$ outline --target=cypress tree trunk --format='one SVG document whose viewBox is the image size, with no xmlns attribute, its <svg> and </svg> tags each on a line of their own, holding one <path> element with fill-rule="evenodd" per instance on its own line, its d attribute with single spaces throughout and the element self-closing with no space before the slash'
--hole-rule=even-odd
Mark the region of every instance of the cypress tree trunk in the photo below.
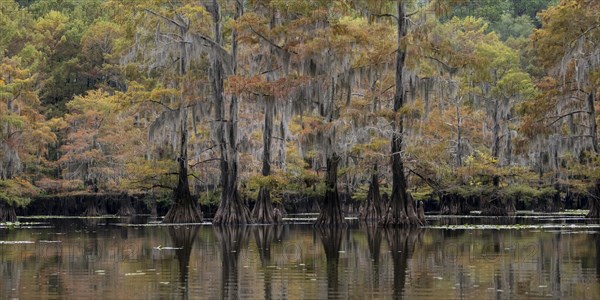
<svg viewBox="0 0 600 300">
<path fill-rule="evenodd" d="M 259 193 L 258 198 L 251 215 L 252 219 L 257 223 L 265 224 L 282 223 L 282 216 L 278 209 L 274 209 L 270 195 L 270 189 L 267 187 L 261 187 Z M 271 167 L 270 163 L 271 159 L 271 150 L 273 126 L 273 119 L 275 111 L 273 96 L 268 98 L 265 104 L 265 118 L 263 130 L 263 155 L 262 176 L 269 176 Z"/>
<path fill-rule="evenodd" d="M 185 107 L 182 99 L 180 106 L 180 136 L 179 155 L 177 159 L 178 165 L 178 181 L 177 186 L 173 192 L 173 198 L 174 202 L 163 219 L 163 223 L 197 223 L 202 221 L 202 215 L 198 208 L 197 204 L 192 197 L 189 189 L 188 172 L 188 164 L 187 137 L 188 133 L 187 124 L 187 108 Z M 179 51 L 179 75 L 183 77 L 186 73 L 186 65 L 188 58 L 185 43 L 181 43 Z M 179 26 L 180 33 L 183 38 L 189 29 L 188 26 Z"/>
<path fill-rule="evenodd" d="M 590 124 L 590 130 L 592 141 L 592 148 L 596 155 L 600 154 L 600 152 L 597 137 L 597 130 L 595 110 L 594 103 L 594 92 L 590 92 L 588 96 L 588 105 Z M 590 210 L 587 216 L 589 218 L 600 218 L 600 179 L 596 179 L 595 182 L 595 187 L 594 187 L 590 197 Z"/>
<path fill-rule="evenodd" d="M 262 176 L 269 176 L 271 172 L 271 152 L 273 129 L 274 123 L 273 121 L 275 113 L 275 96 L 269 96 L 265 98 L 264 109 L 263 144 L 262 172 Z M 268 224 L 278 224 L 282 222 L 282 215 L 279 210 L 274 208 L 271 199 L 271 192 L 269 187 L 260 187 L 258 198 L 251 214 L 252 219 L 257 223 Z M 276 21 L 275 11 L 273 11 L 271 16 L 270 25 L 270 29 L 274 28 Z M 273 78 L 272 72 L 267 73 L 267 81 L 271 82 Z M 275 54 L 271 45 L 270 54 L 273 58 Z M 284 143 L 285 141 L 283 131 L 281 135 Z M 269 67 L 273 70 L 273 66 Z M 285 146 L 283 150 L 285 152 Z"/>
<path fill-rule="evenodd" d="M 222 61 L 216 54 L 213 58 L 213 90 L 215 99 L 217 119 L 220 123 L 217 135 L 220 140 L 221 160 L 221 180 L 223 191 L 221 198 L 221 202 L 213 220 L 213 224 L 246 224 L 251 222 L 250 211 L 242 201 L 238 189 L 238 166 L 237 145 L 238 99 L 236 95 L 232 95 L 229 109 L 230 113 L 226 137 L 224 130 L 224 117 L 223 74 L 224 76 Z M 220 18 L 219 5 L 217 1 L 213 0 L 213 20 L 215 24 L 215 40 L 217 44 L 222 45 L 222 35 L 219 22 Z M 233 73 L 236 74 L 237 44 L 237 31 L 233 28 L 232 35 L 232 49 Z M 235 3 L 236 11 L 234 19 L 238 19 L 243 13 L 243 4 L 239 1 Z"/>
<path fill-rule="evenodd" d="M 359 220 L 364 221 L 368 223 L 377 222 L 381 219 L 382 215 L 382 205 L 378 179 L 377 165 L 374 166 L 374 171 L 372 175 L 366 200 L 364 202 L 361 206 L 359 213 Z"/>
<path fill-rule="evenodd" d="M 178 176 L 178 182 L 177 186 L 173 192 L 173 196 L 174 202 L 165 216 L 162 222 L 165 223 L 196 223 L 202 221 L 202 216 L 195 202 L 192 197 L 189 189 L 188 174 L 187 151 L 187 130 L 186 123 L 187 113 L 184 108 L 184 115 L 181 119 L 180 144 L 180 153 L 177 160 L 179 169 Z"/>
<path fill-rule="evenodd" d="M 589 202 L 590 208 L 588 215 L 587 213 L 587 218 L 600 218 L 600 180 L 596 180 L 596 185 L 592 193 L 591 193 Z"/>
<path fill-rule="evenodd" d="M 119 211 L 118 209 L 117 215 L 120 216 L 131 216 L 131 215 L 135 214 L 135 210 L 131 203 L 131 200 L 129 196 L 125 194 L 121 194 L 118 200 L 120 204 Z"/>
<path fill-rule="evenodd" d="M 91 217 L 100 216 L 103 214 L 102 210 L 100 209 L 97 197 L 94 195 L 89 195 L 85 196 L 81 196 L 82 201 L 85 202 L 86 208 L 83 213 L 83 216 Z"/>
<path fill-rule="evenodd" d="M 331 156 L 327 158 L 327 165 L 326 192 L 320 208 L 320 214 L 314 226 L 341 226 L 346 225 L 341 206 L 337 185 L 337 171 L 340 158 L 334 151 Z"/>
<path fill-rule="evenodd" d="M 17 218 L 15 210 L 14 205 L 11 205 L 3 201 L 0 201 L 0 222 L 16 222 Z"/>
<path fill-rule="evenodd" d="M 398 49 L 396 53 L 396 73 L 394 103 L 394 111 L 396 114 L 392 123 L 393 130 L 391 144 L 392 187 L 391 206 L 385 214 L 380 223 L 383 226 L 410 226 L 421 225 L 415 210 L 412 199 L 406 191 L 406 181 L 401 153 L 402 152 L 403 132 L 403 117 L 398 115 L 404 104 L 404 90 L 402 82 L 403 70 L 405 62 L 405 50 L 402 49 L 401 42 L 407 33 L 406 22 L 406 14 L 404 5 L 404 1 L 398 1 L 398 25 L 397 37 Z"/>
</svg>

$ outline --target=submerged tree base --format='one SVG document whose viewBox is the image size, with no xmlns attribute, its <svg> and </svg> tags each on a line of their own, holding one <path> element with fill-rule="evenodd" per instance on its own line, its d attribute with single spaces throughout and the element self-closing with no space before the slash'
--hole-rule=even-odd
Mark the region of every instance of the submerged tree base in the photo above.
<svg viewBox="0 0 600 300">
<path fill-rule="evenodd" d="M 230 199 L 222 201 L 215 215 L 213 220 L 213 224 L 218 225 L 241 225 L 248 224 L 252 221 L 248 207 L 243 204 L 237 191 L 235 191 L 230 195 Z"/>
<path fill-rule="evenodd" d="M 317 227 L 328 226 L 346 226 L 347 224 L 343 215 L 340 204 L 339 200 L 339 196 L 336 191 L 327 191 L 325 197 L 321 211 L 314 225 Z"/>
<path fill-rule="evenodd" d="M 337 187 L 337 176 L 338 164 L 341 158 L 334 152 L 327 160 L 327 175 L 326 182 L 327 190 L 323 200 L 320 204 L 320 213 L 314 225 L 318 227 L 323 226 L 345 226 L 346 222 L 341 207 L 340 199 Z"/>
<path fill-rule="evenodd" d="M 597 182 L 596 185 L 594 192 L 591 194 L 590 199 L 590 205 L 589 203 L 590 209 L 588 215 L 587 213 L 587 218 L 600 218 L 600 182 Z"/>
<path fill-rule="evenodd" d="M 472 207 L 469 207 L 467 199 L 457 194 L 453 193 L 445 193 L 440 196 L 440 213 L 443 215 L 465 215 L 470 213 Z"/>
<path fill-rule="evenodd" d="M 117 213 L 118 216 L 131 216 L 135 214 L 135 210 L 132 204 L 129 196 L 125 195 L 119 200 L 120 204 L 120 205 L 119 209 Z"/>
<path fill-rule="evenodd" d="M 514 202 L 512 198 L 501 197 L 503 196 L 497 191 L 495 191 L 489 195 L 483 195 L 481 201 L 481 215 L 488 216 L 511 216 L 516 214 L 516 210 Z"/>
<path fill-rule="evenodd" d="M 17 217 L 14 206 L 0 201 L 0 222 L 15 222 L 17 221 Z"/>
<path fill-rule="evenodd" d="M 394 205 L 390 206 L 379 222 L 379 225 L 383 227 L 405 227 L 424 226 L 426 223 L 424 213 L 424 209 L 422 208 L 422 204 L 420 204 L 421 208 L 417 209 L 415 208 L 414 201 L 411 195 L 407 193 L 407 202 L 406 206 L 395 204 L 398 206 L 394 209 Z"/>
<path fill-rule="evenodd" d="M 190 201 L 181 201 L 173 204 L 163 219 L 162 223 L 198 223 L 202 222 L 202 215 L 195 204 Z"/>
<path fill-rule="evenodd" d="M 83 216 L 92 217 L 100 216 L 104 214 L 100 207 L 98 202 L 95 197 L 88 197 L 90 198 L 86 198 L 86 208 L 84 212 L 83 211 Z"/>
<path fill-rule="evenodd" d="M 369 223 L 375 223 L 380 221 L 382 216 L 382 203 L 377 175 L 373 173 L 369 187 L 368 193 L 366 199 L 359 209 L 359 220 Z"/>
<path fill-rule="evenodd" d="M 274 208 L 271 199 L 270 194 L 270 190 L 264 187 L 261 187 L 259 193 L 257 201 L 252 211 L 251 216 L 255 223 L 262 224 L 282 224 L 282 213 L 278 208 Z"/>
</svg>

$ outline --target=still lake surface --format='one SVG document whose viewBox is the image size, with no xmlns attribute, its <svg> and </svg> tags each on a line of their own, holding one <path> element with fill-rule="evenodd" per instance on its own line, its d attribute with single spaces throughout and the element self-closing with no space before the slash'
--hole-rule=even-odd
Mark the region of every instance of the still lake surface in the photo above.
<svg viewBox="0 0 600 300">
<path fill-rule="evenodd" d="M 600 299 L 600 225 L 589 223 L 580 216 L 558 215 L 523 215 L 515 218 L 455 217 L 429 216 L 427 228 L 386 230 L 355 224 L 343 229 L 315 229 L 307 222 L 277 226 L 218 227 L 207 224 L 192 226 L 162 226 L 143 218 L 108 218 L 88 219 L 66 218 L 21 218 L 18 226 L 0 225 L 0 299 L 323 299 L 327 298 L 356 299 Z"/>
</svg>

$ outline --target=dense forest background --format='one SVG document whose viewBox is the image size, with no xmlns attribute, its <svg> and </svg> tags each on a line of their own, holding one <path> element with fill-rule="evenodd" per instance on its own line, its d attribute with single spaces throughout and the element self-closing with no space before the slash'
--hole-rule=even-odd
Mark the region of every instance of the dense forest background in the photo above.
<svg viewBox="0 0 600 300">
<path fill-rule="evenodd" d="M 390 1 L 340 0 L 333 1 L 273 0 L 139 1 L 111 0 L 0 1 L 0 219 L 14 219 L 14 207 L 27 205 L 31 199 L 54 195 L 109 194 L 149 194 L 172 205 L 165 221 L 196 221 L 202 217 L 195 203 L 218 206 L 214 223 L 280 222 L 283 203 L 316 198 L 322 212 L 317 222 L 324 225 L 344 223 L 340 200 L 360 203 L 360 217 L 389 225 L 423 223 L 421 200 L 437 201 L 443 213 L 460 214 L 476 209 L 491 215 L 509 215 L 517 207 L 556 212 L 571 202 L 590 208 L 589 217 L 600 217 L 600 163 L 597 122 L 600 93 L 600 0 L 442 0 Z"/>
</svg>

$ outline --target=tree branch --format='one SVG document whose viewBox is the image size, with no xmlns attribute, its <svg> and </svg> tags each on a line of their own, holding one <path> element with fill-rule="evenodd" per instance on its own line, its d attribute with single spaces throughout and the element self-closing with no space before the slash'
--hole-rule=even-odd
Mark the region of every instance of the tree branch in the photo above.
<svg viewBox="0 0 600 300">
<path fill-rule="evenodd" d="M 249 29 L 258 36 L 272 46 L 282 51 L 289 53 L 298 54 L 297 52 L 291 51 L 285 49 L 281 46 L 277 45 L 276 43 L 269 39 L 259 32 L 255 30 L 252 26 L 249 26 Z"/>
<path fill-rule="evenodd" d="M 159 101 L 153 100 L 145 100 L 149 102 L 158 104 L 164 107 L 170 111 L 175 111 L 175 109 L 173 109 L 167 105 Z"/>
<path fill-rule="evenodd" d="M 589 113 L 589 111 L 585 110 L 576 110 L 578 111 L 573 111 L 562 115 L 556 116 L 550 116 L 546 118 L 556 118 L 555 120 L 550 123 L 551 124 L 546 125 L 547 127 L 551 126 L 560 120 L 568 116 L 581 113 Z"/>
<path fill-rule="evenodd" d="M 176 21 L 172 19 L 162 15 L 147 8 L 143 10 L 149 13 L 165 20 L 169 22 L 174 24 L 175 25 L 180 28 L 184 28 L 186 27 L 180 24 Z"/>
<path fill-rule="evenodd" d="M 445 62 L 444 62 L 437 58 L 430 56 L 426 56 L 424 57 L 435 61 L 441 64 L 450 74 L 455 74 L 459 68 L 451 66 Z"/>
<path fill-rule="evenodd" d="M 414 170 L 410 168 L 408 168 L 409 172 L 414 174 L 420 178 L 428 185 L 433 188 L 436 192 L 440 192 L 440 187 L 438 183 L 428 178 L 425 178 L 425 177 Z"/>
<path fill-rule="evenodd" d="M 212 161 L 220 160 L 221 158 L 219 157 L 217 158 L 212 158 L 201 161 L 198 162 L 191 165 L 190 166 L 190 167 L 194 167 L 200 164 Z"/>
<path fill-rule="evenodd" d="M 199 33 L 192 33 L 192 36 L 196 38 L 204 41 L 212 48 L 216 50 L 220 53 L 220 55 L 228 59 L 228 61 L 222 62 L 225 65 L 230 69 L 230 73 L 233 69 L 231 65 L 232 57 L 230 53 L 227 50 L 210 38 L 206 36 Z"/>
<path fill-rule="evenodd" d="M 572 44 L 576 42 L 579 39 L 587 34 L 591 31 L 595 29 L 600 28 L 600 23 L 599 23 L 590 27 L 586 30 L 581 33 L 578 37 L 572 40 L 569 44 L 572 48 Z"/>
<path fill-rule="evenodd" d="M 397 23 L 399 20 L 399 19 L 396 15 L 390 14 L 377 14 L 372 16 L 379 17 L 390 17 L 396 20 Z"/>
</svg>

